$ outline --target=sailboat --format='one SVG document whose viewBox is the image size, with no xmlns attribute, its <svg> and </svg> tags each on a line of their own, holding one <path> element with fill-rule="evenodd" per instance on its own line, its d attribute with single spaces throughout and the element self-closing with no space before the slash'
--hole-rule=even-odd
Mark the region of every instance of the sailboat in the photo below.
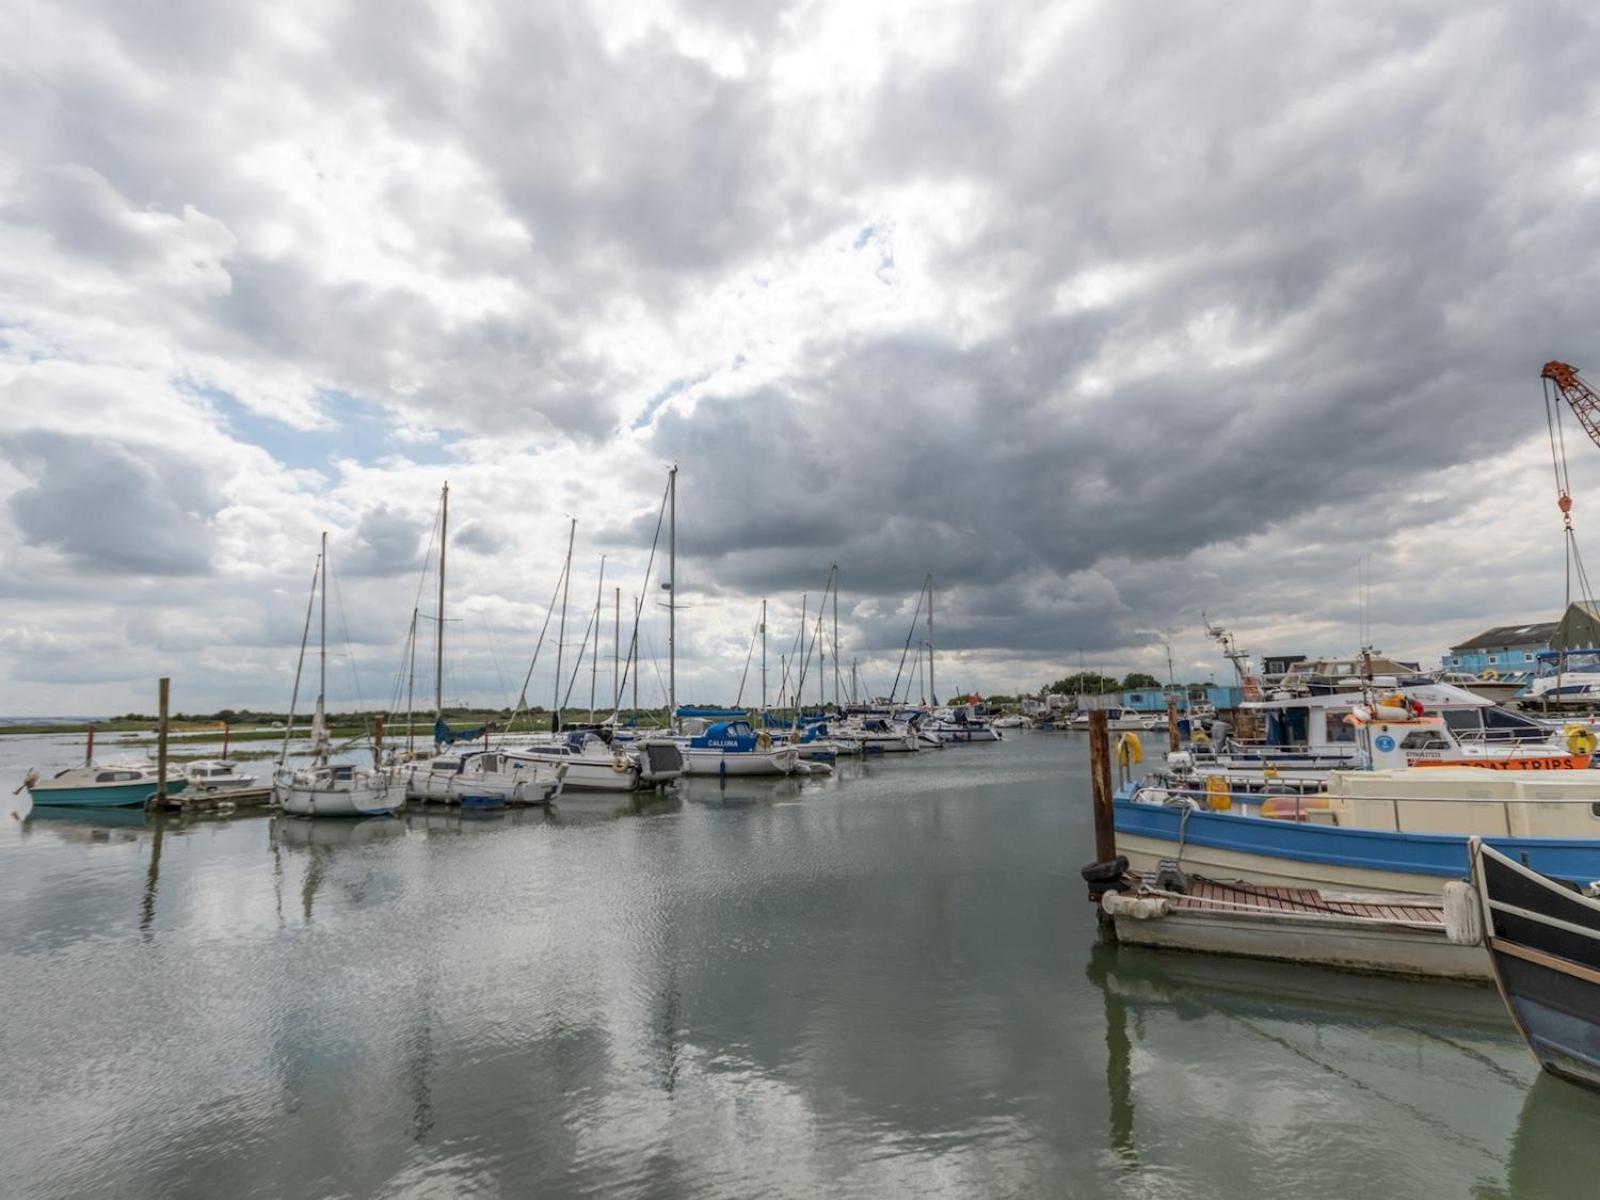
<svg viewBox="0 0 1600 1200">
<path fill-rule="evenodd" d="M 403 799 L 403 789 L 393 784 L 387 772 L 330 762 L 330 740 L 326 717 L 326 697 L 327 533 L 323 532 L 308 608 L 285 737 L 273 783 L 274 799 L 286 814 L 301 816 L 366 816 L 391 814 Z M 319 671 L 319 686 L 312 723 L 312 763 L 308 767 L 288 768 L 287 757 L 309 631 L 312 604 L 321 596 Z"/>
</svg>

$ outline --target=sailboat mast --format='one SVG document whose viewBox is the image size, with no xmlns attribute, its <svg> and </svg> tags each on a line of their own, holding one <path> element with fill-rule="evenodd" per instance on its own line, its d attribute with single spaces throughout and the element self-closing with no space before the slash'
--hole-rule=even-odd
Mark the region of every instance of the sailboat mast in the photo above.
<svg viewBox="0 0 1600 1200">
<path fill-rule="evenodd" d="M 620 587 L 614 587 L 614 624 L 613 667 L 613 715 L 620 708 Z"/>
<path fill-rule="evenodd" d="M 595 646 L 591 655 L 591 689 L 590 724 L 594 722 L 597 686 L 597 676 L 601 636 L 601 619 L 604 575 L 606 556 L 602 554 L 593 621 Z"/>
<path fill-rule="evenodd" d="M 841 672 L 839 652 L 838 617 L 838 564 L 834 563 L 832 568 L 833 574 L 833 609 L 832 613 L 834 664 L 834 699 L 836 709 L 840 703 L 840 694 Z"/>
<path fill-rule="evenodd" d="M 629 666 L 632 688 L 631 718 L 636 722 L 638 711 L 638 682 L 639 668 L 637 652 L 638 637 L 637 632 L 641 602 L 640 597 L 634 596 L 635 615 L 635 632 L 631 639 L 630 645 Z"/>
<path fill-rule="evenodd" d="M 569 519 L 569 544 L 563 574 L 561 610 L 556 649 L 557 649 L 551 731 L 558 732 L 560 723 L 562 666 L 568 598 L 570 587 L 571 563 L 575 533 L 576 517 Z"/>
<path fill-rule="evenodd" d="M 927 627 L 929 652 L 928 661 L 928 687 L 931 704 L 938 704 L 934 673 L 934 590 L 931 572 L 927 579 L 928 599 Z"/>
<path fill-rule="evenodd" d="M 416 667 L 416 645 L 419 613 L 418 608 L 414 606 L 409 638 L 409 658 L 406 707 L 407 711 L 407 748 L 408 754 L 414 751 L 414 690 Z"/>
<path fill-rule="evenodd" d="M 669 470 L 669 599 L 668 603 L 669 625 L 668 639 L 669 663 L 668 719 L 670 727 L 675 727 L 676 713 L 675 656 L 676 571 L 676 477 L 678 468 L 675 463 Z"/>
<path fill-rule="evenodd" d="M 761 662 L 761 709 L 764 714 L 767 707 L 767 605 L 767 599 L 763 598 L 762 603 L 760 624 L 761 646 L 762 653 Z"/>
<path fill-rule="evenodd" d="M 325 708 L 326 656 L 327 580 L 328 557 L 327 552 L 327 532 L 323 531 L 321 537 L 321 607 L 319 633 L 320 648 L 319 655 L 319 682 L 318 705 Z"/>
<path fill-rule="evenodd" d="M 436 649 L 436 717 L 443 717 L 443 672 L 445 629 L 445 591 L 448 508 L 448 482 L 442 486 L 441 499 L 438 598 L 438 611 Z"/>
</svg>

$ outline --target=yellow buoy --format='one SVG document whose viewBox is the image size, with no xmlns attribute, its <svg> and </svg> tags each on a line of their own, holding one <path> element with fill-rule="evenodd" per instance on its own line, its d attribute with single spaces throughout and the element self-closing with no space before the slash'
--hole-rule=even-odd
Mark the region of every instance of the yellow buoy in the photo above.
<svg viewBox="0 0 1600 1200">
<path fill-rule="evenodd" d="M 1595 732 L 1585 725 L 1571 724 L 1564 729 L 1566 747 L 1572 755 L 1592 756 L 1597 746 L 1597 738 Z"/>
<path fill-rule="evenodd" d="M 1123 768 L 1142 762 L 1142 744 L 1137 734 L 1130 731 L 1122 733 L 1116 742 L 1115 749 L 1116 762 Z"/>
</svg>

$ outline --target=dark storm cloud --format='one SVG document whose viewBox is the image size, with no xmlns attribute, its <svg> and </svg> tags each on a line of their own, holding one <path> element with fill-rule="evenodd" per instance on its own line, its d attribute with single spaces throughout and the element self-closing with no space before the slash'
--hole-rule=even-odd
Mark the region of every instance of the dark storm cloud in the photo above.
<svg viewBox="0 0 1600 1200">
<path fill-rule="evenodd" d="M 1351 623 L 1350 565 L 1365 553 L 1387 557 L 1408 615 L 1456 622 L 1501 599 L 1469 567 L 1484 558 L 1535 578 L 1542 564 L 1457 528 L 1437 544 L 1396 545 L 1474 496 L 1459 464 L 1499 456 L 1542 430 L 1535 376 L 1546 357 L 1586 362 L 1600 300 L 1600 166 L 1592 146 L 1600 93 L 1590 79 L 1600 15 L 1579 5 L 1100 5 L 1082 9 L 1002 2 L 865 25 L 849 48 L 826 41 L 827 8 L 691 0 L 619 29 L 582 4 L 439 6 L 312 7 L 281 37 L 270 11 L 80 5 L 86 52 L 2 73 L 5 224 L 20 244 L 124 275 L 141 308 L 151 293 L 139 274 L 210 254 L 223 283 L 159 325 L 160 360 L 223 359 L 245 377 L 278 373 L 281 386 L 379 401 L 416 427 L 443 426 L 555 453 L 609 436 L 656 398 L 628 455 L 682 463 L 680 573 L 686 596 L 815 595 L 837 561 L 856 643 L 896 650 L 925 573 L 939 585 L 941 646 L 1037 657 L 1137 644 L 1216 605 L 1252 621 Z M 78 439 L 9 455 L 27 479 L 10 510 L 22 538 L 82 562 L 108 562 L 112 541 L 171 570 L 204 569 L 214 502 L 149 482 L 155 452 Z M 386 576 L 414 569 L 426 529 L 382 507 L 368 510 L 335 567 Z M 119 320 L 102 294 L 68 293 L 38 322 L 43 343 L 85 323 L 80 355 Z M 78 527 L 89 471 L 157 534 L 138 542 Z M 731 345 L 710 346 L 741 279 L 797 298 Z M 21 309 L 51 284 L 53 260 L 31 277 L 0 263 L 0 300 Z M 599 540 L 648 546 L 657 513 L 647 497 Z M 346 259 L 349 206 L 383 236 Z M 499 531 L 467 529 L 460 545 L 493 553 Z M 624 502 L 656 487 L 613 481 Z M 855 271 L 882 304 L 848 290 Z M 843 72 L 832 56 L 868 49 Z"/>
<path fill-rule="evenodd" d="M 176 576 L 208 573 L 214 541 L 210 523 L 221 503 L 207 481 L 204 467 L 179 451 L 112 440 L 37 431 L 0 436 L 0 453 L 31 482 L 10 497 L 10 515 L 26 544 L 59 552 L 78 570 L 99 574 Z"/>
<path fill-rule="evenodd" d="M 995 85 L 1017 56 L 1003 20 L 974 12 L 969 55 L 959 65 L 891 70 L 855 169 L 887 183 L 914 177 L 971 181 L 990 195 L 978 227 L 947 244 L 933 267 L 948 288 L 991 284 L 999 331 L 982 339 L 857 337 L 812 347 L 814 370 L 765 393 L 714 396 L 655 427 L 659 454 L 680 460 L 699 522 L 682 540 L 723 588 L 798 591 L 838 559 L 856 589 L 885 597 L 913 591 L 924 568 L 968 592 L 949 636 L 976 646 L 1037 650 L 1122 639 L 1197 609 L 1180 565 L 1194 550 L 1250 536 L 1323 507 L 1330 511 L 1317 543 L 1325 562 L 1347 564 L 1385 538 L 1395 521 L 1343 522 L 1339 511 L 1369 505 L 1415 524 L 1430 518 L 1414 498 L 1428 476 L 1538 433 L 1537 367 L 1554 350 L 1590 344 L 1600 278 L 1594 256 L 1573 253 L 1600 229 L 1600 189 L 1572 186 L 1596 89 L 1585 77 L 1557 104 L 1544 70 L 1505 51 L 1525 36 L 1492 10 L 1289 13 L 1271 9 L 1216 12 L 1130 4 L 1106 10 L 1009 95 Z M 1022 605 L 1005 620 L 1005 596 L 1100 565 L 1131 584 L 1091 613 Z M 1045 316 L 1085 273 L 1125 266 L 1145 276 L 1077 315 Z M 1208 585 L 1213 594 L 1270 592 L 1277 564 L 1262 560 Z M 1592 21 L 1542 5 L 1523 17 L 1596 45 Z M 1168 564 L 1162 582 L 1138 568 L 1149 560 Z"/>
</svg>

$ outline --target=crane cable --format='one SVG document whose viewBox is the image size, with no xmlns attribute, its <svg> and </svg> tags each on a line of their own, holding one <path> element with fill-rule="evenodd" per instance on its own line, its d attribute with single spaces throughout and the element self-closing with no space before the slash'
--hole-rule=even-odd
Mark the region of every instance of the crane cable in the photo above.
<svg viewBox="0 0 1600 1200">
<path fill-rule="evenodd" d="M 1575 572 L 1580 591 L 1580 597 L 1592 613 L 1596 610 L 1593 593 L 1581 557 L 1571 517 L 1572 501 L 1570 489 L 1570 478 L 1561 412 L 1564 397 L 1559 385 L 1546 377 L 1543 381 L 1545 403 L 1554 475 L 1558 496 L 1558 505 L 1562 513 L 1566 548 L 1566 585 L 1565 604 L 1569 608 L 1572 602 L 1572 585 Z"/>
</svg>

